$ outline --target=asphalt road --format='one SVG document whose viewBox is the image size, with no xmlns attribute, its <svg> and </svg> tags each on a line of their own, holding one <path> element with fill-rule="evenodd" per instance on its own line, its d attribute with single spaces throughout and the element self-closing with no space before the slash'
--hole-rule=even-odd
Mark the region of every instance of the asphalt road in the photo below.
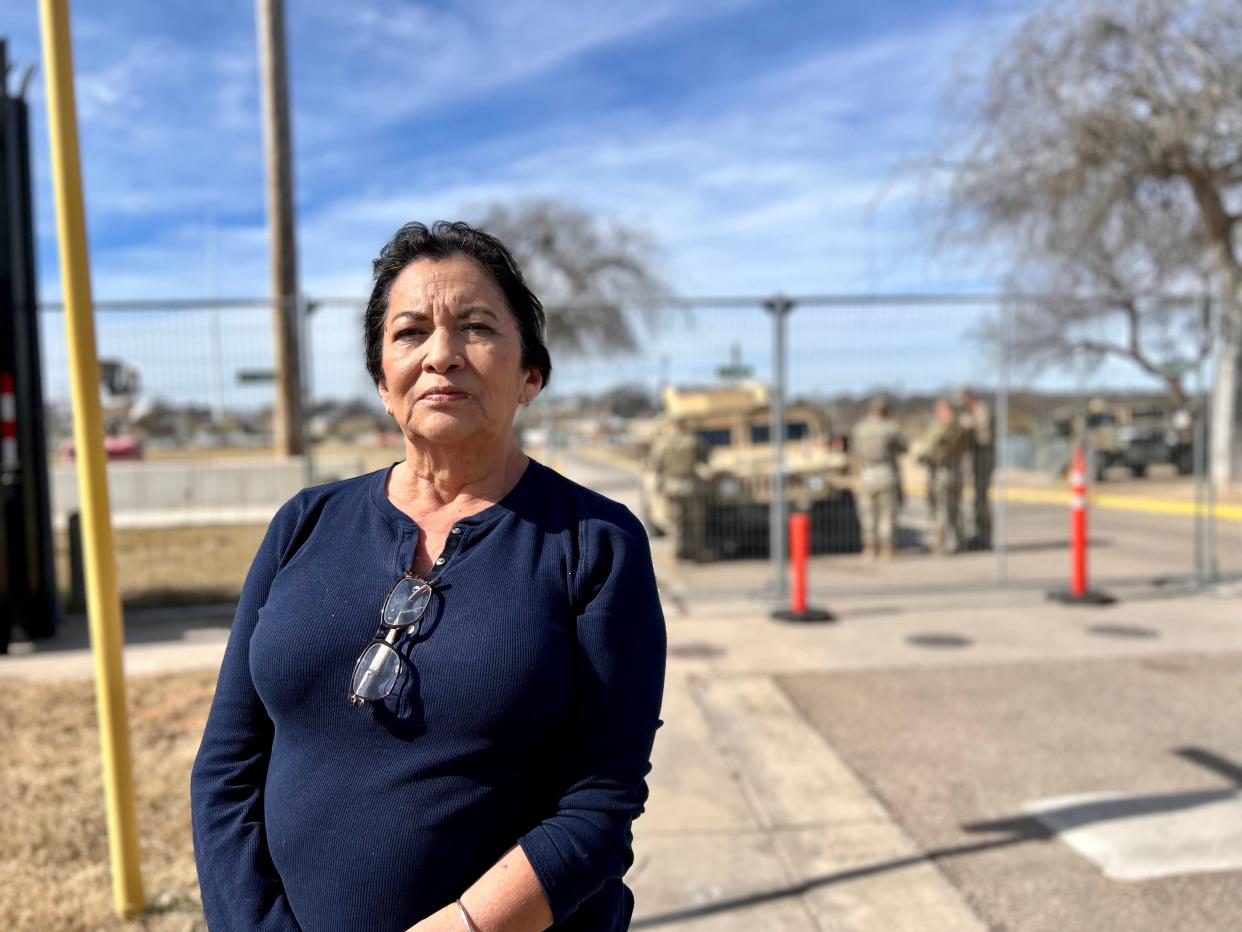
<svg viewBox="0 0 1242 932">
<path fill-rule="evenodd" d="M 1222 932 L 1242 928 L 1241 871 L 1234 869 L 1123 882 L 1109 878 L 1062 839 L 1051 839 L 1023 808 L 1037 800 L 1084 793 L 1136 794 L 1146 806 L 1168 807 L 1172 818 L 1192 816 L 1205 791 L 1242 790 L 1242 656 L 1231 654 L 941 668 L 894 672 L 795 675 L 778 680 L 801 710 L 925 852 L 938 852 L 935 861 L 992 929 L 1058 932 L 1097 930 Z M 1139 848 L 1159 840 L 1140 836 L 1129 841 Z M 1101 812 L 1098 819 L 1116 819 L 1116 813 Z M 1132 832 L 1144 833 L 1140 817 Z"/>
<path fill-rule="evenodd" d="M 1242 928 L 1242 716 L 1242 654 L 1163 649 L 1155 629 L 1127 623 L 1127 601 L 1169 625 L 1198 603 L 1178 597 L 1178 579 L 1193 575 L 1196 562 L 1191 518 L 1100 509 L 1091 516 L 1093 578 L 1124 600 L 1109 615 L 1100 640 L 1152 638 L 1153 656 L 992 663 L 928 649 L 928 666 L 849 672 L 816 671 L 775 677 L 793 704 L 958 891 L 987 927 L 1000 932 L 1092 932 L 1096 930 L 1220 932 Z M 813 557 L 810 570 L 815 601 L 853 604 L 844 625 L 867 625 L 867 603 L 882 615 L 886 597 L 917 617 L 920 590 L 943 603 L 960 589 L 964 615 L 1005 596 L 993 586 L 997 561 L 991 552 L 938 558 L 919 549 L 927 514 L 918 500 L 909 503 L 904 521 L 910 550 L 892 562 L 867 563 L 858 556 Z M 1031 588 L 1049 588 L 1065 580 L 1067 515 L 1058 505 L 1009 505 L 1007 578 L 1016 591 L 1010 603 L 1040 598 Z M 770 570 L 763 559 L 693 565 L 672 560 L 666 540 L 652 542 L 663 588 L 688 604 L 735 594 L 741 602 L 762 588 Z M 1081 851 L 1031 813 L 1040 806 L 1071 815 L 1084 839 L 1126 868 L 1132 861 L 1168 875 L 1119 880 Z M 635 508 L 635 479 L 623 469 L 571 458 L 561 464 L 566 472 Z M 1219 558 L 1224 568 L 1242 573 L 1242 525 L 1220 523 Z M 1213 847 L 1202 820 L 1216 817 L 1206 805 L 1221 806 L 1235 836 Z M 1060 798 L 1106 793 L 1105 802 L 1068 806 Z M 883 872 L 882 858 L 867 869 Z"/>
</svg>

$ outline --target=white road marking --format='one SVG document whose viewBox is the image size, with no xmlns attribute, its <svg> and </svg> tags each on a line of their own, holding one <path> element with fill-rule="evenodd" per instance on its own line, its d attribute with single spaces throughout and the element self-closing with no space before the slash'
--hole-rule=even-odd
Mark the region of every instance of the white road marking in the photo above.
<svg viewBox="0 0 1242 932">
<path fill-rule="evenodd" d="M 1026 804 L 1023 808 L 1080 854 L 1095 864 L 1107 877 L 1120 881 L 1138 881 L 1177 875 L 1236 870 L 1242 870 L 1242 790 L 1212 789 L 1176 793 L 1148 794 L 1088 794 L 1050 798 Z"/>
</svg>

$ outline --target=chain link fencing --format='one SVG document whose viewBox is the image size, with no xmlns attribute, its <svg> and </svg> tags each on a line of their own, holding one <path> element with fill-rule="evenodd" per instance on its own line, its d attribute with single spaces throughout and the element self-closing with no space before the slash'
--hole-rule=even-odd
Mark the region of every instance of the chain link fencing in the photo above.
<svg viewBox="0 0 1242 932">
<path fill-rule="evenodd" d="M 885 586 L 1054 586 L 1068 575 L 1068 495 L 1065 473 L 1074 443 L 1087 446 L 1092 481 L 1090 572 L 1103 585 L 1197 585 L 1242 574 L 1242 501 L 1206 478 L 1206 404 L 1213 360 L 1194 356 L 1181 374 L 1185 398 L 1172 402 L 1166 386 L 1122 360 L 1036 369 L 1007 350 L 1006 338 L 1027 299 L 990 296 L 823 296 L 791 299 L 721 298 L 682 300 L 637 322 L 638 348 L 635 352 L 553 357 L 552 383 L 518 421 L 520 440 L 537 457 L 631 506 L 686 570 L 726 562 L 779 590 L 786 514 L 795 509 L 811 516 L 812 551 L 843 588 L 868 586 L 860 521 L 859 463 L 852 438 L 871 398 L 883 395 L 909 445 L 900 465 L 900 502 L 892 557 L 902 568 Z M 272 454 L 273 356 L 272 305 L 264 301 L 101 303 L 95 315 L 109 453 L 109 484 L 123 598 L 132 606 L 234 599 L 271 513 L 304 485 L 359 475 L 404 458 L 403 439 L 380 406 L 362 358 L 362 301 L 321 299 L 300 305 L 306 455 L 281 459 Z M 63 314 L 46 307 L 41 316 L 54 515 L 61 584 L 71 605 L 74 597 L 70 517 L 77 510 Z M 947 401 L 959 417 L 962 388 L 969 388 L 990 409 L 995 469 L 976 483 L 969 451 L 951 465 L 962 476 L 937 511 L 927 463 L 937 399 Z M 990 541 L 979 537 L 985 515 L 991 516 Z"/>
</svg>

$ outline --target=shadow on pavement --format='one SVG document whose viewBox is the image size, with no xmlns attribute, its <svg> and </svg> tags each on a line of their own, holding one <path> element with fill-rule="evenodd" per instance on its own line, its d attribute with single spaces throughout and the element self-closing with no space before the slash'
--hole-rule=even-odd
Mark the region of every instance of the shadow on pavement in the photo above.
<svg viewBox="0 0 1242 932">
<path fill-rule="evenodd" d="M 195 639 L 195 632 L 208 631 L 216 632 L 231 625 L 236 606 L 229 604 L 179 608 L 132 610 L 124 613 L 125 645 L 179 642 Z M 89 629 L 84 615 L 70 615 L 63 621 L 54 637 L 29 641 L 21 631 L 15 632 L 15 638 L 8 647 L 11 656 L 35 656 L 67 651 L 79 651 L 90 647 Z"/>
<path fill-rule="evenodd" d="M 1242 785 L 1242 766 L 1203 748 L 1185 747 L 1174 749 L 1172 753 L 1228 779 L 1234 784 L 1233 788 L 1148 795 L 1075 804 L 1045 811 L 1036 816 L 1025 815 L 965 824 L 960 829 L 971 834 L 1002 833 L 1000 838 L 943 848 L 819 876 L 785 887 L 638 919 L 631 923 L 632 928 L 650 928 L 723 913 L 805 894 L 818 888 L 860 879 L 921 864 L 985 852 L 1036 841 L 1043 842 L 1055 839 L 1059 831 L 1111 820 L 1182 810 L 1231 798 Z M 1057 830 L 1044 823 L 1044 819 L 1056 824 Z"/>
<path fill-rule="evenodd" d="M 1055 539 L 1043 541 L 1026 541 L 1007 544 L 1005 549 L 1009 554 L 1057 551 L 1069 551 L 1067 537 L 1063 536 Z M 1088 547 L 1092 549 L 1113 546 L 1111 538 L 1099 538 L 1093 537 L 1088 540 Z"/>
<path fill-rule="evenodd" d="M 1012 820 L 1014 824 L 1024 823 L 1023 834 L 1015 832 L 1003 838 L 930 851 L 828 874 L 786 887 L 704 905 L 665 913 L 636 920 L 631 923 L 631 928 L 650 928 L 727 912 L 790 897 L 799 896 L 821 887 L 852 881 L 941 859 L 977 853 L 1036 840 L 1044 841 L 1054 836 L 1034 819 Z"/>
</svg>

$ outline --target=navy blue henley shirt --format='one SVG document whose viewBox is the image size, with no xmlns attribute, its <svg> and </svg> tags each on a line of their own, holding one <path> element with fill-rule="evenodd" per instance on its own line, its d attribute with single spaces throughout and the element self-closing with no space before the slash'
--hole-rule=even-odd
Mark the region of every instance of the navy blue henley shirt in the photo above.
<svg viewBox="0 0 1242 932">
<path fill-rule="evenodd" d="M 389 469 L 301 491 L 275 515 L 244 586 L 191 783 L 194 844 L 206 918 L 212 930 L 404 930 L 454 899 L 516 843 L 522 846 L 550 902 L 557 929 L 603 931 L 627 928 L 634 900 L 620 879 L 632 861 L 630 822 L 642 812 L 663 687 L 665 634 L 646 534 L 629 510 L 532 460 L 515 488 L 500 502 L 456 522 L 434 573 L 434 596 L 418 632 L 399 642 L 406 670 L 388 702 L 352 708 L 346 699 L 353 664 L 378 627 L 381 604 L 393 583 L 410 568 L 419 529 L 384 493 Z"/>
</svg>

